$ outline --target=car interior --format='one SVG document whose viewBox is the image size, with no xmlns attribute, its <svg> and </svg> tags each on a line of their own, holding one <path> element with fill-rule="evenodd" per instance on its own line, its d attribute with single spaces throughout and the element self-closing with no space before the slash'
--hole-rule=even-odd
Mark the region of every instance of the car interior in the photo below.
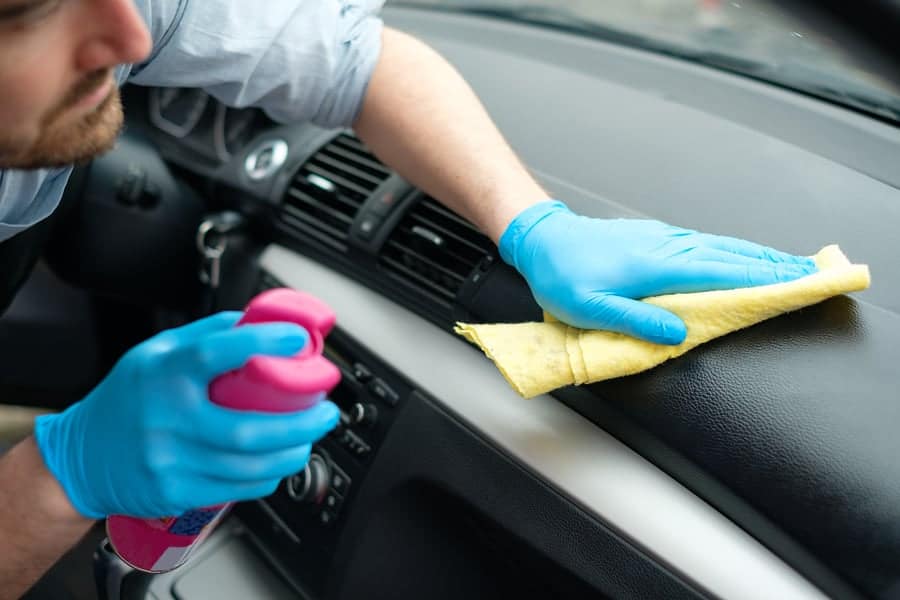
<svg viewBox="0 0 900 600">
<path fill-rule="evenodd" d="M 552 26 L 493 12 L 388 2 L 384 21 L 433 45 L 466 77 L 520 157 L 550 193 L 581 214 L 602 218 L 654 218 L 692 229 L 739 237 L 805 256 L 836 242 L 853 261 L 869 264 L 874 284 L 865 293 L 839 297 L 715 340 L 645 373 L 522 400 L 480 351 L 452 332 L 456 321 L 486 323 L 542 320 L 525 280 L 501 260 L 493 243 L 470 223 L 403 179 L 371 153 L 352 131 L 277 123 L 256 107 L 227 107 L 201 89 L 123 88 L 127 124 L 115 150 L 76 169 L 42 260 L 1 321 L 0 395 L 19 404 L 58 410 L 84 396 L 129 347 L 158 331 L 219 310 L 238 310 L 263 290 L 284 286 L 310 292 L 334 308 L 338 324 L 326 341 L 326 354 L 344 375 L 330 398 L 342 409 L 341 424 L 315 447 L 308 466 L 267 498 L 239 504 L 185 566 L 166 574 L 143 574 L 122 563 L 103 540 L 102 523 L 67 561 L 89 579 L 90 592 L 104 599 L 391 598 L 792 598 L 900 599 L 900 277 L 896 266 L 900 200 L 900 109 L 871 110 L 858 100 L 844 103 L 742 73 L 712 56 L 688 58 L 638 46 L 626 37 L 587 35 L 560 21 Z"/>
</svg>

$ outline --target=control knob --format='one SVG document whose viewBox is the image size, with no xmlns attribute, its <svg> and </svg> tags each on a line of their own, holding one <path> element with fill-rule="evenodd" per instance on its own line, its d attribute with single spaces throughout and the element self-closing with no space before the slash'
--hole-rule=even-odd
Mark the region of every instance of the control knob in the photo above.
<svg viewBox="0 0 900 600">
<path fill-rule="evenodd" d="M 286 486 L 288 494 L 292 499 L 298 502 L 320 504 L 327 494 L 331 477 L 331 470 L 326 460 L 319 454 L 313 452 L 304 470 L 290 477 L 287 481 Z"/>
<path fill-rule="evenodd" d="M 349 417 L 351 425 L 372 426 L 377 422 L 378 414 L 377 407 L 370 403 L 362 403 L 356 402 L 351 408 L 349 412 Z"/>
</svg>

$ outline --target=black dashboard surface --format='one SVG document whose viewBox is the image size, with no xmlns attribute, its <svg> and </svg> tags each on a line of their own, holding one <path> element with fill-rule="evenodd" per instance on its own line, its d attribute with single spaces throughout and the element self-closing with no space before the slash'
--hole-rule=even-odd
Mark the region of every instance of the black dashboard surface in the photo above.
<svg viewBox="0 0 900 600">
<path fill-rule="evenodd" d="M 645 374 L 562 394 L 583 412 L 614 430 L 617 418 L 606 413 L 611 407 L 664 445 L 651 449 L 639 432 L 624 437 L 794 563 L 813 580 L 823 581 L 829 569 L 870 595 L 890 594 L 900 582 L 900 440 L 900 382 L 895 371 L 900 360 L 895 341 L 900 335 L 900 279 L 897 275 L 896 227 L 900 222 L 899 176 L 879 169 L 900 154 L 898 129 L 778 89 L 664 59 L 633 56 L 619 47 L 591 52 L 592 43 L 549 32 L 530 32 L 541 44 L 513 25 L 407 18 L 399 21 L 443 51 L 465 74 L 528 164 L 546 174 L 550 189 L 587 214 L 603 216 L 645 215 L 701 230 L 747 238 L 798 253 L 812 253 L 827 243 L 838 242 L 852 258 L 872 266 L 873 288 L 851 299 L 839 298 L 728 337 Z M 854 142 L 852 160 L 836 152 L 833 145 Z M 730 490 L 713 489 L 704 474 Z"/>
<path fill-rule="evenodd" d="M 871 265 L 874 287 L 853 298 L 838 298 L 718 340 L 646 374 L 564 392 L 557 397 L 629 443 L 769 546 L 807 577 L 835 595 L 862 593 L 887 599 L 900 583 L 900 440 L 900 393 L 896 369 L 900 361 L 900 279 L 897 275 L 896 229 L 900 222 L 900 170 L 890 168 L 900 149 L 900 130 L 828 104 L 704 68 L 582 38 L 494 21 L 424 11 L 387 9 L 387 23 L 419 35 L 445 54 L 472 84 L 514 147 L 554 194 L 582 213 L 600 217 L 649 216 L 692 228 L 747 238 L 792 252 L 811 254 L 827 243 L 838 242 L 851 259 Z M 278 207 L 286 182 L 280 187 L 243 189 L 243 197 Z M 307 158 L 324 132 L 293 128 L 290 132 Z M 186 153 L 182 167 L 212 177 L 237 170 L 243 159 L 193 170 Z M 297 239 L 293 246 L 349 270 L 346 259 Z M 380 272 L 374 257 L 353 275 L 375 285 Z M 229 180 L 226 187 L 240 192 L 241 181 Z M 179 162 L 177 143 L 169 158 Z M 502 305 L 485 312 L 503 313 Z"/>
</svg>

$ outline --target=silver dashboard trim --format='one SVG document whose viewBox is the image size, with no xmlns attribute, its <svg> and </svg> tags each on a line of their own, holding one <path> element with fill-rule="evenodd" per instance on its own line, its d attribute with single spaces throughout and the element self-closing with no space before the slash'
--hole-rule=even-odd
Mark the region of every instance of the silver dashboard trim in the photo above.
<svg viewBox="0 0 900 600">
<path fill-rule="evenodd" d="M 420 317 L 366 287 L 306 257 L 274 244 L 263 253 L 261 267 L 287 286 L 310 291 L 331 305 L 337 314 L 339 326 L 419 385 L 486 439 L 556 488 L 657 556 L 698 585 L 720 598 L 756 600 L 761 597 L 784 599 L 823 599 L 823 593 L 734 523 L 614 437 L 548 395 L 525 401 L 515 394 L 490 362 L 477 351 Z M 433 357 L 440 356 L 442 368 L 436 370 Z"/>
</svg>

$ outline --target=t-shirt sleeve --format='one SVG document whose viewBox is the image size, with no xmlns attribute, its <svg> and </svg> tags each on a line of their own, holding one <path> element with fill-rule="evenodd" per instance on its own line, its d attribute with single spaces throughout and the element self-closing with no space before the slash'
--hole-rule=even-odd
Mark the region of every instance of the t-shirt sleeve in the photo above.
<svg viewBox="0 0 900 600">
<path fill-rule="evenodd" d="M 138 0 L 136 4 L 146 20 L 154 41 L 154 47 L 147 61 L 132 68 L 129 82 L 141 85 L 202 88 L 227 105 L 238 107 L 257 106 L 265 110 L 272 118 L 282 122 L 309 121 L 326 128 L 349 127 L 356 119 L 381 50 L 382 22 L 378 15 L 383 0 L 183 0 Z"/>
</svg>

